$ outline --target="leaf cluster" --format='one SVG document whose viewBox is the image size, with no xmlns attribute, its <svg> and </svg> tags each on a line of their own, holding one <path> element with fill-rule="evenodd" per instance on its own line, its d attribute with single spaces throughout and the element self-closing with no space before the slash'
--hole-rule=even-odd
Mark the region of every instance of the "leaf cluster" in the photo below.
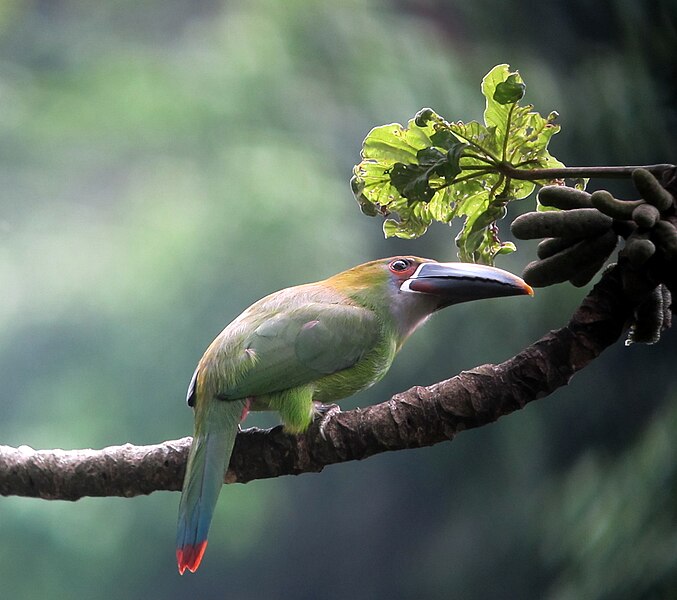
<svg viewBox="0 0 677 600">
<path fill-rule="evenodd" d="M 421 236 L 434 221 L 450 224 L 454 218 L 465 217 L 464 224 L 456 240 L 461 261 L 492 264 L 496 255 L 515 251 L 514 244 L 499 240 L 496 222 L 505 216 L 507 202 L 528 197 L 538 184 L 547 185 L 557 181 L 517 179 L 510 175 L 515 169 L 523 170 L 564 167 L 547 150 L 551 137 L 561 129 L 554 122 L 557 116 L 554 112 L 545 117 L 534 111 L 531 105 L 519 105 L 527 88 L 518 72 L 512 72 L 506 63 L 495 67 L 483 78 L 481 90 L 486 102 L 483 122 L 449 122 L 429 108 L 421 110 L 405 127 L 396 123 L 374 128 L 364 139 L 360 163 L 355 166 L 351 184 L 353 192 L 364 213 L 371 216 L 382 215 L 385 219 L 383 227 L 386 237 L 415 238 Z"/>
</svg>

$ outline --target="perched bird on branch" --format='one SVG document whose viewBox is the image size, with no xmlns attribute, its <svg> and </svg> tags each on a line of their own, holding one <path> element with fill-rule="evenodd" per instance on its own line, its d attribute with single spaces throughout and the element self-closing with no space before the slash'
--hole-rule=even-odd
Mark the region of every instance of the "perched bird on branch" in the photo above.
<svg viewBox="0 0 677 600">
<path fill-rule="evenodd" d="M 368 262 L 319 282 L 288 288 L 272 294 L 255 303 L 228 325 L 210 345 L 199 362 L 188 389 L 187 402 L 195 411 L 195 425 L 179 509 L 176 554 L 180 573 L 197 570 L 206 548 L 209 527 L 240 423 L 249 411 L 278 410 L 287 431 L 294 433 L 304 432 L 318 412 L 318 403 L 331 403 L 367 388 L 384 376 L 406 339 L 434 312 L 449 305 L 485 298 L 532 294 L 531 288 L 520 278 L 498 268 L 464 263 L 443 263 L 411 256 L 402 256 Z"/>
</svg>

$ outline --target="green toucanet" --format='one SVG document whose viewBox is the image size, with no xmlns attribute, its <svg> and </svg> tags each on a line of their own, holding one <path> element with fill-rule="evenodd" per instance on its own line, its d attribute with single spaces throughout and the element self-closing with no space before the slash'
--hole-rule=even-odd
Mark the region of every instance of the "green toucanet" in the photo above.
<svg viewBox="0 0 677 600">
<path fill-rule="evenodd" d="M 197 570 L 205 550 L 209 526 L 229 461 L 239 424 L 249 410 L 277 410 L 287 430 L 293 433 L 303 432 L 313 420 L 315 403 L 333 402 L 367 388 L 383 377 L 408 336 L 434 312 L 446 306 L 476 299 L 534 293 L 525 282 L 508 272 L 488 266 L 460 263 L 443 263 L 411 256 L 402 256 L 368 262 L 322 281 L 281 290 L 253 304 L 226 327 L 210 345 L 199 362 L 189 386 L 187 401 L 195 412 L 195 426 L 180 503 L 177 538 L 177 560 L 180 573 Z"/>
</svg>

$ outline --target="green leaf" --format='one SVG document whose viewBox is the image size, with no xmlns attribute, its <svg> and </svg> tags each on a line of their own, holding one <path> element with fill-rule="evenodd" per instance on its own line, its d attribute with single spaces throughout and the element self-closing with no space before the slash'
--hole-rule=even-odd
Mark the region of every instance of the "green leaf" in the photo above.
<svg viewBox="0 0 677 600">
<path fill-rule="evenodd" d="M 505 134 L 509 113 L 516 103 L 505 104 L 498 101 L 495 98 L 498 86 L 512 77 L 513 84 L 524 84 L 518 73 L 510 71 L 509 65 L 505 64 L 501 64 L 494 67 L 482 80 L 481 89 L 486 103 L 483 117 L 485 124 L 488 128 L 495 128 Z"/>
<path fill-rule="evenodd" d="M 450 151 L 462 144 L 450 129 L 440 129 L 431 135 L 431 140 L 434 145 L 445 150 Z"/>
<path fill-rule="evenodd" d="M 495 91 L 493 95 L 493 99 L 500 104 L 513 104 L 520 100 L 524 96 L 526 88 L 525 84 L 518 79 L 519 77 L 517 73 L 513 73 L 504 81 L 496 85 Z"/>
<path fill-rule="evenodd" d="M 466 145 L 457 140 L 451 145 L 448 140 L 442 140 L 451 148 L 446 152 L 434 146 L 417 151 L 417 158 L 418 164 L 406 163 L 395 163 L 390 171 L 391 183 L 401 195 L 411 202 L 429 202 L 442 185 L 449 185 L 461 171 L 459 160 L 462 152 Z M 435 186 L 430 179 L 436 180 L 441 177 L 444 181 Z"/>
</svg>

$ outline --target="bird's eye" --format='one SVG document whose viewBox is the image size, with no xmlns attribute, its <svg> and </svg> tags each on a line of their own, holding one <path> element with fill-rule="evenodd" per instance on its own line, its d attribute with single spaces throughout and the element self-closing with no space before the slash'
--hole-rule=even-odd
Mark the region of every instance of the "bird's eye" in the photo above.
<svg viewBox="0 0 677 600">
<path fill-rule="evenodd" d="M 390 263 L 389 268 L 394 272 L 401 272 L 406 270 L 410 267 L 411 263 L 409 260 L 403 259 L 396 259 Z"/>
</svg>

